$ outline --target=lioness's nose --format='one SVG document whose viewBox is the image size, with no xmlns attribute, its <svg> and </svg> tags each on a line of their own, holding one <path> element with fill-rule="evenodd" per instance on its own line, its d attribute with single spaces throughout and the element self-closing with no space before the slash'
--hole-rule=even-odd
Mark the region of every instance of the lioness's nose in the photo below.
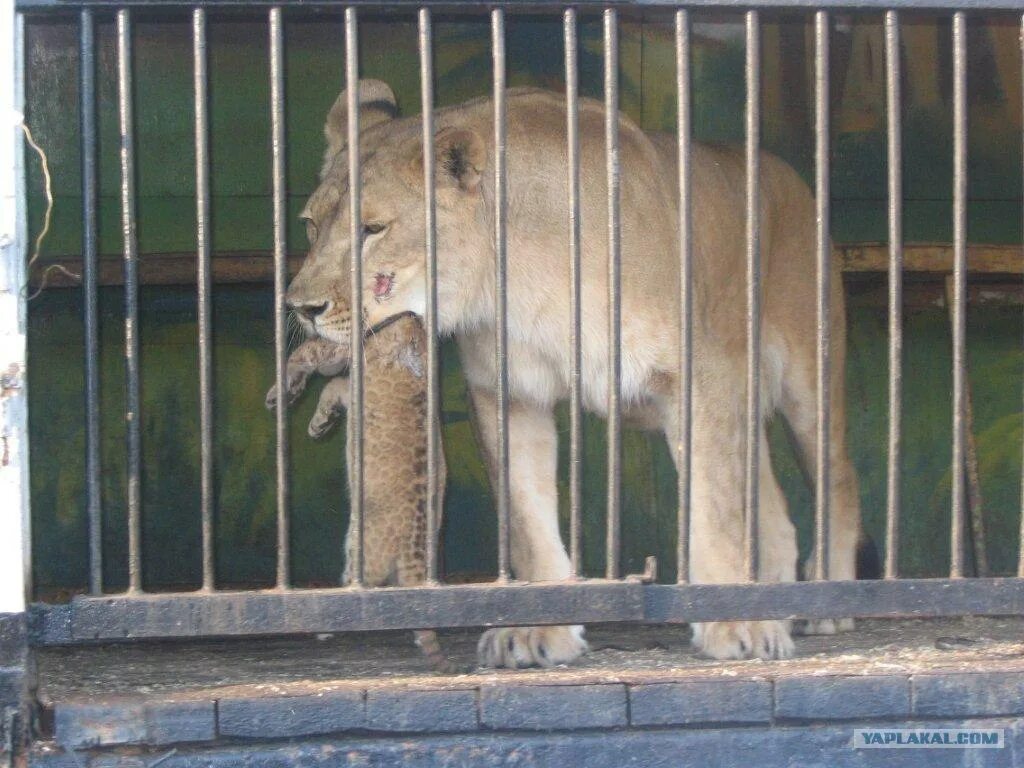
<svg viewBox="0 0 1024 768">
<path fill-rule="evenodd" d="M 313 322 L 315 318 L 328 310 L 329 306 L 328 302 L 314 304 L 310 303 L 304 304 L 293 304 L 292 308 L 296 313 L 309 322 Z"/>
</svg>

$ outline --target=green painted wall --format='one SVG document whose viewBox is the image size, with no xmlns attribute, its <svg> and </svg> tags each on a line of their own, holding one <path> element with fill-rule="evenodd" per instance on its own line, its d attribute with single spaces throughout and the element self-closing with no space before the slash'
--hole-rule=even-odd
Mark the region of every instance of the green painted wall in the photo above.
<svg viewBox="0 0 1024 768">
<path fill-rule="evenodd" d="M 216 457 L 218 576 L 223 584 L 268 582 L 274 557 L 273 420 L 262 405 L 272 374 L 271 296 L 266 286 L 234 286 L 215 291 Z M 142 293 L 144 492 L 147 585 L 198 583 L 198 425 L 194 298 L 188 288 L 145 288 Z M 53 288 L 30 304 L 30 362 L 33 512 L 37 587 L 44 591 L 79 589 L 86 582 L 80 291 Z M 258 17 L 243 16 L 210 22 L 211 124 L 215 250 L 266 250 L 271 243 L 266 26 Z M 190 30 L 183 17 L 164 16 L 137 24 L 135 36 L 140 249 L 145 254 L 194 250 L 194 225 Z M 944 308 L 916 312 L 906 318 L 906 424 L 902 568 L 910 575 L 939 574 L 948 560 L 949 337 Z M 834 228 L 837 240 L 884 239 L 884 113 L 878 83 L 878 16 L 855 17 L 833 40 Z M 970 312 L 971 370 L 992 563 L 1003 572 L 1013 565 L 1020 493 L 1021 403 L 1020 310 L 984 308 Z M 1020 240 L 1020 71 L 1003 64 L 1012 18 L 971 27 L 971 177 L 970 236 L 981 243 Z M 906 231 L 908 239 L 936 241 L 949 238 L 948 22 L 921 16 L 906 27 Z M 28 119 L 50 158 L 57 201 L 43 258 L 80 252 L 76 28 L 65 23 L 29 23 Z M 314 184 L 321 152 L 321 121 L 342 83 L 342 30 L 336 16 L 290 20 L 286 33 L 289 201 L 295 214 Z M 338 574 L 346 509 L 340 436 L 315 444 L 303 432 L 316 398 L 312 392 L 296 407 L 292 421 L 295 581 L 332 584 Z M 445 546 L 449 572 L 473 576 L 493 569 L 494 516 L 486 480 L 468 424 L 464 391 L 452 348 L 444 348 L 445 445 L 450 469 Z M 867 529 L 881 542 L 884 504 L 886 332 L 883 311 L 858 307 L 850 316 L 850 437 L 859 469 Z M 644 555 L 657 554 L 669 579 L 674 549 L 674 470 L 661 438 L 631 431 L 625 435 L 625 570 L 640 570 Z M 807 175 L 810 161 L 806 28 L 800 17 L 787 16 L 765 25 L 764 142 Z M 125 582 L 122 300 L 119 288 L 102 290 L 103 440 L 106 576 L 111 587 Z M 737 141 L 742 125 L 742 49 L 734 16 L 696 28 L 695 111 L 699 139 Z M 622 107 L 649 129 L 672 129 L 675 112 L 671 28 L 650 19 L 622 24 Z M 436 21 L 438 102 L 453 103 L 488 91 L 489 33 L 484 23 L 452 23 L 442 18 Z M 419 112 L 414 26 L 407 17 L 363 22 L 362 72 L 391 82 L 405 114 Z M 101 251 L 120 251 L 112 26 L 100 24 Z M 561 25 L 556 21 L 514 16 L 509 22 L 509 82 L 561 88 Z M 603 571 L 603 424 L 589 419 L 586 426 L 586 568 Z M 807 542 L 811 498 L 788 449 L 781 424 L 772 429 L 776 466 Z M 600 26 L 589 18 L 581 32 L 582 91 L 597 96 L 601 88 Z M 31 218 L 34 232 L 42 217 L 39 174 L 33 164 Z M 291 226 L 288 243 L 298 253 L 306 247 L 300 227 Z"/>
</svg>

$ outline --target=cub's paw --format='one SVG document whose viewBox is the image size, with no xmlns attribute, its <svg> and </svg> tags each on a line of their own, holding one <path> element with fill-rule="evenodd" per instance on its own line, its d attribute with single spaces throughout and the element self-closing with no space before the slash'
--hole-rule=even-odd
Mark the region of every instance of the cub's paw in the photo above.
<svg viewBox="0 0 1024 768">
<path fill-rule="evenodd" d="M 693 644 L 702 656 L 717 659 L 736 659 L 759 658 L 768 660 L 791 658 L 794 654 L 794 645 L 790 636 L 789 621 L 748 621 L 746 622 L 724 622 L 698 623 L 693 625 Z"/>
<path fill-rule="evenodd" d="M 315 412 L 310 421 L 307 429 L 309 436 L 315 439 L 322 437 L 330 431 L 343 412 L 348 399 L 348 393 L 349 383 L 347 378 L 335 378 L 328 381 L 321 393 Z"/>
<path fill-rule="evenodd" d="M 808 620 L 799 625 L 797 632 L 803 635 L 832 635 L 842 632 L 852 631 L 854 628 L 854 621 L 851 617 L 841 619 L 818 619 Z"/>
<path fill-rule="evenodd" d="M 504 667 L 514 669 L 535 666 L 548 667 L 571 662 L 587 651 L 588 647 L 583 635 L 584 629 L 581 625 L 569 626 L 515 627 L 492 629 L 483 633 L 477 647 L 479 665 L 485 667 Z"/>
<path fill-rule="evenodd" d="M 301 395 L 305 388 L 308 378 L 308 373 L 304 371 L 290 368 L 286 372 L 286 399 L 285 406 L 290 406 Z M 275 384 L 269 389 L 265 398 L 265 404 L 268 410 L 274 410 L 278 405 L 278 399 L 277 385 Z"/>
</svg>

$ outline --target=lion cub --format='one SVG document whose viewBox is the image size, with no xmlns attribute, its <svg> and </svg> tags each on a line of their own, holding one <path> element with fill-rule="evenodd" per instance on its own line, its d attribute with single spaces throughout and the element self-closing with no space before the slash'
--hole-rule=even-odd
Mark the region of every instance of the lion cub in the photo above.
<svg viewBox="0 0 1024 768">
<path fill-rule="evenodd" d="M 426 455 L 427 451 L 426 414 L 426 336 L 422 324 L 412 315 L 400 317 L 368 336 L 364 348 L 364 518 L 364 582 L 369 586 L 411 586 L 423 583 L 426 577 Z M 316 439 L 327 433 L 349 402 L 350 384 L 347 374 L 351 357 L 349 346 L 315 338 L 305 341 L 289 356 L 286 375 L 287 405 L 295 401 L 314 372 L 331 377 L 325 386 L 307 430 Z M 415 631 L 413 637 L 435 669 L 451 671 L 434 631 Z M 354 538 L 350 527 L 345 538 L 346 563 L 341 583 L 350 583 Z M 441 506 L 446 472 L 443 451 L 440 451 L 438 486 Z M 278 401 L 276 385 L 266 395 L 267 408 L 274 408 Z M 351 432 L 346 441 L 347 456 L 351 457 Z"/>
</svg>

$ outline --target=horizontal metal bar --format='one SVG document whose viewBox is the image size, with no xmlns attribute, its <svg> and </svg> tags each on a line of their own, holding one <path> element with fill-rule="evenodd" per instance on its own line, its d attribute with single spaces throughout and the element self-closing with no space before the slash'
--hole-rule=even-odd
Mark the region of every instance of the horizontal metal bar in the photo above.
<svg viewBox="0 0 1024 768">
<path fill-rule="evenodd" d="M 1024 609 L 1024 580 L 1017 578 L 826 581 L 732 585 L 646 585 L 645 621 L 652 623 L 681 623 L 708 621 L 758 619 L 879 618 L 1004 615 L 1020 614 Z"/>
<path fill-rule="evenodd" d="M 33 642 L 38 645 L 70 644 L 76 642 L 430 628 L 564 624 L 633 621 L 667 623 L 728 620 L 869 617 L 913 617 L 1024 614 L 1024 578 L 973 578 L 955 579 L 887 580 L 740 584 L 689 584 L 661 585 L 601 580 L 532 584 L 482 584 L 392 589 L 340 589 L 125 595 L 98 597 L 78 596 L 69 605 L 33 606 Z"/>
<path fill-rule="evenodd" d="M 606 621 L 638 621 L 643 619 L 642 585 L 622 582 L 511 585 L 507 582 L 501 585 L 490 584 L 416 588 L 296 590 L 175 595 L 147 595 L 143 601 L 121 598 L 77 598 L 72 601 L 69 628 L 72 641 L 211 636 L 263 635 L 418 628 L 592 623 Z"/>
<path fill-rule="evenodd" d="M 686 4 L 688 8 L 727 8 L 738 9 L 763 8 L 861 9 L 890 9 L 897 5 L 900 9 L 935 10 L 1018 10 L 1021 0 L 893 0 L 691 0 Z M 83 7 L 134 8 L 152 7 L 227 8 L 279 6 L 284 7 L 337 7 L 336 0 L 198 0 L 135 0 L 129 4 L 115 0 L 16 0 L 16 11 L 50 11 L 73 10 Z M 386 3 L 379 0 L 349 0 L 346 5 L 363 7 L 416 9 L 426 6 L 439 10 L 449 9 L 480 11 L 487 8 L 474 0 L 392 0 Z M 679 4 L 668 0 L 631 0 L 608 3 L 602 0 L 579 0 L 571 4 L 577 8 L 638 7 L 655 7 L 674 8 Z M 567 4 L 541 0 L 515 0 L 501 4 L 507 8 L 564 9 Z"/>
</svg>

